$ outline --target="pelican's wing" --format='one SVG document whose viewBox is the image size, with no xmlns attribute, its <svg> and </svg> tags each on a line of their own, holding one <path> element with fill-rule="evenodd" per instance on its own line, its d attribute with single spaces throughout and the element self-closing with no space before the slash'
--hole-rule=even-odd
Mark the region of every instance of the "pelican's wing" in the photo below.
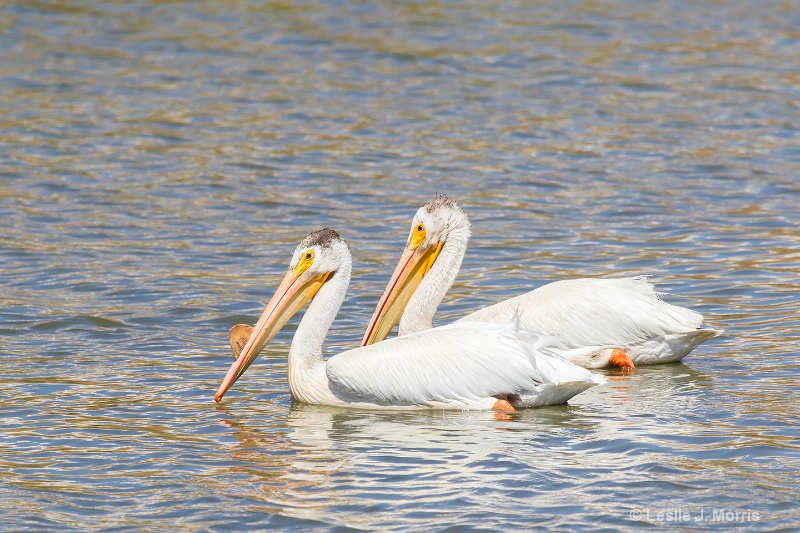
<svg viewBox="0 0 800 533">
<path fill-rule="evenodd" d="M 327 366 L 327 376 L 336 386 L 349 393 L 378 403 L 423 405 L 427 403 L 457 401 L 469 402 L 499 394 L 517 394 L 521 396 L 545 386 L 579 382 L 580 386 L 569 397 L 598 383 L 590 372 L 569 362 L 550 352 L 543 345 L 543 338 L 531 332 L 517 331 L 509 325 L 467 323 L 446 326 L 392 339 L 372 345 L 341 353 L 329 359 Z"/>
<path fill-rule="evenodd" d="M 670 356 L 680 358 L 703 341 L 719 334 L 720 330 L 702 329 L 703 316 L 691 310 L 664 302 L 646 277 L 637 278 L 601 279 L 586 278 L 554 282 L 522 295 L 487 307 L 464 317 L 459 321 L 503 322 L 510 320 L 517 308 L 522 310 L 521 323 L 522 327 L 557 336 L 563 339 L 561 347 L 570 348 L 585 346 L 616 346 L 635 351 L 630 355 L 635 358 L 637 347 L 652 354 L 659 351 L 670 352 Z"/>
</svg>

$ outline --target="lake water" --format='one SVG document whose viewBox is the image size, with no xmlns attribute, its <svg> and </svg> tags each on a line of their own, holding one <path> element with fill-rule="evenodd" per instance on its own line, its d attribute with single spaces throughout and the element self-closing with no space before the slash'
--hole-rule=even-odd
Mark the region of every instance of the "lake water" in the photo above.
<svg viewBox="0 0 800 533">
<path fill-rule="evenodd" d="M 310 530 L 585 530 L 632 531 L 641 529 L 797 531 L 800 522 L 800 14 L 796 2 L 249 2 L 44 2 L 3 2 L 0 11 L 0 350 L 3 359 L 0 446 L 0 530 L 243 531 L 277 527 Z M 473 219 L 474 235 L 460 275 L 437 315 L 440 325 L 485 305 L 561 278 L 650 274 L 669 301 L 698 310 L 726 334 L 699 347 L 680 364 L 638 368 L 632 377 L 608 371 L 609 384 L 578 395 L 568 405 L 522 411 L 503 422 L 486 412 L 358 412 L 293 404 L 286 383 L 286 356 L 298 315 L 218 406 L 212 396 L 231 362 L 226 333 L 235 322 L 254 322 L 279 282 L 298 240 L 325 225 L 336 228 L 354 249 L 353 285 L 325 346 L 328 353 L 357 345 L 405 242 L 412 214 L 438 192 L 452 195 Z"/>
</svg>

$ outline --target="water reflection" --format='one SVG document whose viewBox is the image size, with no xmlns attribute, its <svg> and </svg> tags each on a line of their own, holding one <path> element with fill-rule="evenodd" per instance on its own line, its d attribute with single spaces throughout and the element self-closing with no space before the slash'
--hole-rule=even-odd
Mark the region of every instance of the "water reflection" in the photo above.
<svg viewBox="0 0 800 533">
<path fill-rule="evenodd" d="M 228 422 L 238 443 L 228 451 L 238 464 L 232 471 L 247 474 L 248 497 L 262 501 L 283 515 L 317 521 L 347 509 L 355 500 L 365 507 L 386 510 L 395 506 L 426 509 L 472 493 L 471 504 L 485 509 L 488 501 L 511 499 L 520 503 L 531 498 L 554 505 L 564 505 L 553 486 L 575 493 L 593 492 L 596 480 L 585 480 L 580 473 L 589 468 L 606 476 L 622 473 L 631 481 L 645 481 L 654 455 L 675 453 L 663 446 L 663 440 L 685 430 L 686 421 L 702 419 L 707 406 L 702 399 L 712 379 L 686 365 L 649 367 L 635 376 L 611 375 L 609 385 L 594 388 L 575 398 L 573 405 L 524 410 L 513 414 L 511 421 L 498 421 L 489 413 L 355 411 L 293 403 L 278 428 L 268 428 L 275 406 L 244 422 L 232 415 Z M 366 515 L 353 522 L 350 515 L 341 522 L 371 529 L 381 522 Z M 405 503 L 395 501 L 397 492 L 403 492 Z"/>
<path fill-rule="evenodd" d="M 618 518 L 618 510 L 607 505 L 609 498 L 623 497 L 629 485 L 638 486 L 643 498 L 657 498 L 665 486 L 691 486 L 716 490 L 722 477 L 737 486 L 748 483 L 765 460 L 777 468 L 776 473 L 758 478 L 774 499 L 792 498 L 794 486 L 785 484 L 779 457 L 790 457 L 799 449 L 789 436 L 775 435 L 776 427 L 752 418 L 743 426 L 738 402 L 711 376 L 684 364 L 640 368 L 634 376 L 609 375 L 609 384 L 577 396 L 572 405 L 520 411 L 508 422 L 497 421 L 488 413 L 398 413 L 342 410 L 288 403 L 285 393 L 274 401 L 236 402 L 234 411 L 221 407 L 215 411 L 232 441 L 221 448 L 227 458 L 205 467 L 213 477 L 216 497 L 246 498 L 246 509 L 268 519 L 268 524 L 281 517 L 376 528 L 381 519 L 361 512 L 364 507 L 387 511 L 414 509 L 425 513 L 463 498 L 464 490 L 475 496 L 467 498 L 468 507 L 485 509 L 488 501 L 520 506 L 533 499 L 552 512 L 561 513 L 570 508 L 560 495 L 567 491 L 593 511 L 585 516 Z M 130 412 L 118 402 L 104 409 L 106 416 L 91 423 L 45 411 L 57 440 L 49 446 L 47 433 L 19 425 L 14 434 L 41 443 L 19 451 L 29 458 L 59 454 L 76 457 L 75 446 L 64 439 L 62 427 L 78 424 L 87 432 L 72 432 L 73 442 L 94 439 L 77 463 L 60 462 L 61 477 L 29 478 L 19 465 L 4 463 L 14 474 L 7 480 L 31 490 L 45 490 L 48 478 L 52 486 L 94 498 L 93 489 L 72 486 L 75 473 L 113 489 L 117 476 L 170 477 L 172 468 L 189 463 L 180 456 L 205 450 L 208 436 L 200 440 L 162 424 L 131 425 Z M 167 448 L 152 446 L 146 454 L 135 442 L 153 438 L 114 428 L 143 428 Z M 113 468 L 109 462 L 89 459 L 97 454 L 113 462 L 107 452 L 113 449 L 116 457 L 126 456 L 127 463 Z M 513 516 L 492 523 L 496 526 L 523 524 Z M 441 516 L 434 524 L 463 519 L 458 513 Z M 399 526 L 411 527 L 414 521 L 397 518 Z M 172 467 L 157 460 L 166 453 Z M 132 444 L 120 448 L 120 436 Z M 395 499 L 398 492 L 405 494 L 401 503 Z M 715 474 L 709 478 L 708 469 L 712 464 Z M 707 498 L 696 505 L 712 504 Z M 92 465 L 102 470 L 90 474 Z M 198 427 L 198 436 L 209 432 Z"/>
</svg>

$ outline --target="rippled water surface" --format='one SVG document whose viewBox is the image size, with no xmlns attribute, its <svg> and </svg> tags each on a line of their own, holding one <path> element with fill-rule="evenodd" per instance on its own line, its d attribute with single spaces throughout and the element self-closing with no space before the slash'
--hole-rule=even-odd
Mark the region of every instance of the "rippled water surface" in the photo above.
<svg viewBox="0 0 800 533">
<path fill-rule="evenodd" d="M 800 526 L 800 410 L 797 396 L 800 374 L 800 10 L 795 2 L 127 2 L 3 2 L 0 12 L 0 350 L 3 359 L 0 446 L 2 530 L 229 531 L 277 527 L 319 530 L 636 530 L 650 525 L 702 530 L 792 530 Z M 609 384 L 576 396 L 569 405 L 518 412 L 505 422 L 483 412 L 356 412 L 293 404 L 286 383 L 286 356 L 297 316 L 219 406 L 211 398 L 230 362 L 226 331 L 236 322 L 253 322 L 276 287 L 298 240 L 314 229 L 333 226 L 352 244 L 355 260 L 353 283 L 326 345 L 329 352 L 356 345 L 403 247 L 413 211 L 439 191 L 455 197 L 472 218 L 474 235 L 460 275 L 437 315 L 440 323 L 550 281 L 585 276 L 651 275 L 670 301 L 698 310 L 727 334 L 697 348 L 682 364 L 642 367 L 631 377 L 608 372 Z"/>
</svg>

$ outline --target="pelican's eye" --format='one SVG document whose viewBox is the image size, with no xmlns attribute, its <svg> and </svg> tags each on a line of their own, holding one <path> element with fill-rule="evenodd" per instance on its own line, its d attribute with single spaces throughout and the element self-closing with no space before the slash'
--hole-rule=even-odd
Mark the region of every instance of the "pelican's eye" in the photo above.
<svg viewBox="0 0 800 533">
<path fill-rule="evenodd" d="M 414 228 L 411 235 L 410 242 L 412 249 L 417 249 L 420 245 L 425 240 L 426 236 L 426 228 L 424 223 L 420 222 Z"/>
<path fill-rule="evenodd" d="M 314 250 L 309 249 L 302 255 L 295 268 L 295 275 L 299 276 L 309 268 L 313 264 L 314 260 L 315 254 Z"/>
</svg>

